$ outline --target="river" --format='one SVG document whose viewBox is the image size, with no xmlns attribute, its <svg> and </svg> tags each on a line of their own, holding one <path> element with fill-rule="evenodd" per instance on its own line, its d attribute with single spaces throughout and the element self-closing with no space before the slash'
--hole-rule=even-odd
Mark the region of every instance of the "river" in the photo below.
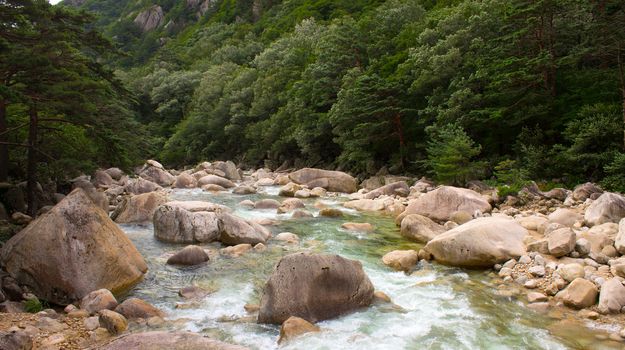
<svg viewBox="0 0 625 350">
<path fill-rule="evenodd" d="M 288 245 L 270 241 L 266 251 L 249 253 L 237 258 L 218 257 L 219 243 L 204 246 L 214 252 L 209 263 L 194 267 L 174 267 L 166 264 L 167 257 L 184 246 L 162 243 L 155 239 L 151 225 L 120 225 L 146 259 L 149 269 L 146 278 L 129 293 L 142 298 L 167 312 L 167 328 L 199 332 L 224 341 L 247 346 L 253 349 L 276 349 L 280 326 L 256 324 L 254 317 L 243 308 L 247 304 L 258 304 L 264 284 L 281 256 L 301 250 L 336 254 L 361 261 L 375 288 L 390 296 L 394 304 L 380 304 L 331 320 L 318 323 L 323 332 L 307 334 L 279 347 L 283 349 L 506 349 L 608 349 L 621 348 L 617 343 L 597 340 L 597 333 L 579 325 L 539 314 L 526 308 L 521 301 L 498 289 L 487 271 L 470 271 L 421 262 L 413 273 L 395 272 L 382 264 L 381 257 L 387 252 L 398 249 L 420 249 L 419 244 L 409 242 L 401 236 L 391 217 L 357 212 L 340 207 L 346 196 L 304 200 L 308 210 L 316 215 L 315 202 L 320 201 L 325 205 L 339 207 L 347 214 L 344 218 L 317 218 L 291 219 L 289 214 L 276 214 L 275 210 L 249 209 L 238 204 L 245 199 L 257 200 L 264 198 L 285 199 L 277 196 L 278 187 L 265 187 L 264 193 L 244 196 L 225 192 L 211 193 L 198 190 L 174 190 L 169 197 L 173 200 L 203 200 L 230 206 L 235 214 L 248 219 L 270 219 L 278 221 L 279 225 L 271 227 L 274 234 L 287 231 L 300 236 L 300 244 Z M 179 289 L 194 284 L 214 291 L 199 302 L 185 302 L 177 294 Z M 375 232 L 361 233 L 341 229 L 341 223 L 348 222 L 369 222 L 375 226 Z"/>
</svg>

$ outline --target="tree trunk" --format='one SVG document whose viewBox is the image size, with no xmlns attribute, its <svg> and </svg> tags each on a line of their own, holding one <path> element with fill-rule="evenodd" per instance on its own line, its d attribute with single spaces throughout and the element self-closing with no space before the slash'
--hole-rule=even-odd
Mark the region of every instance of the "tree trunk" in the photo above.
<svg viewBox="0 0 625 350">
<path fill-rule="evenodd" d="M 6 113 L 7 105 L 5 100 L 0 98 L 0 182 L 6 182 L 8 179 L 9 155 L 8 150 L 8 145 L 2 143 L 8 142 L 8 136 L 7 132 L 8 126 L 6 118 Z"/>
<path fill-rule="evenodd" d="M 621 54 L 621 44 L 619 43 L 617 47 L 617 58 L 619 73 L 622 102 L 623 124 L 623 148 L 625 151 L 625 69 L 623 60 Z"/>
<path fill-rule="evenodd" d="M 35 104 L 29 107 L 29 126 L 28 145 L 27 168 L 27 191 L 28 213 L 29 215 L 34 217 L 37 211 L 36 194 L 35 192 L 37 183 L 37 149 L 38 115 Z"/>
</svg>

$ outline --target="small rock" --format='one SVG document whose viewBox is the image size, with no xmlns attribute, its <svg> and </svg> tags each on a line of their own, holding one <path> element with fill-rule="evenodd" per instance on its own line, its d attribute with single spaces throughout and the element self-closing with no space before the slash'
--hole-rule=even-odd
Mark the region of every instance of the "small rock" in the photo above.
<svg viewBox="0 0 625 350">
<path fill-rule="evenodd" d="M 374 299 L 378 301 L 379 302 L 387 303 L 391 303 L 392 301 L 390 297 L 385 293 L 381 291 L 375 291 L 374 294 Z"/>
<path fill-rule="evenodd" d="M 94 317 L 89 317 L 84 319 L 83 322 L 84 327 L 89 331 L 92 331 L 96 329 L 100 326 L 99 321 L 99 317 L 97 316 L 92 316 Z"/>
<path fill-rule="evenodd" d="M 280 337 L 278 343 L 290 340 L 298 336 L 306 333 L 315 332 L 319 332 L 320 328 L 301 318 L 293 316 L 290 316 L 282 325 L 280 331 Z"/>
<path fill-rule="evenodd" d="M 499 272 L 498 275 L 501 277 L 507 277 L 511 276 L 512 272 L 512 269 L 508 268 L 502 267 Z"/>
<path fill-rule="evenodd" d="M 601 253 L 607 256 L 608 257 L 616 257 L 618 254 L 616 248 L 612 245 L 607 245 L 602 249 Z"/>
<path fill-rule="evenodd" d="M 138 298 L 129 298 L 120 304 L 114 311 L 118 313 L 129 319 L 140 318 L 146 319 L 153 316 L 163 316 L 163 312 L 145 301 Z"/>
<path fill-rule="evenodd" d="M 99 312 L 99 322 L 103 327 L 107 329 L 110 334 L 116 335 L 126 330 L 128 326 L 128 322 L 126 318 L 122 315 L 116 312 L 110 310 L 104 309 Z"/>
<path fill-rule="evenodd" d="M 549 300 L 547 299 L 549 298 L 545 295 L 541 293 L 537 292 L 532 292 L 527 295 L 528 301 L 529 303 L 542 302 Z"/>
<path fill-rule="evenodd" d="M 369 232 L 374 230 L 374 226 L 372 224 L 368 223 L 358 223 L 348 222 L 343 224 L 340 226 L 344 229 L 352 231 L 358 231 Z"/>
<path fill-rule="evenodd" d="M 276 240 L 291 244 L 295 244 L 299 243 L 299 238 L 296 234 L 289 232 L 282 232 L 275 236 Z"/>
<path fill-rule="evenodd" d="M 384 264 L 391 267 L 396 270 L 400 270 L 407 271 L 411 269 L 417 263 L 419 258 L 418 253 L 414 250 L 396 250 L 388 253 L 383 256 L 382 260 Z"/>
<path fill-rule="evenodd" d="M 515 259 L 510 259 L 501 266 L 504 268 L 506 268 L 513 269 L 517 262 Z"/>
<path fill-rule="evenodd" d="M 591 246 L 590 242 L 586 239 L 585 238 L 581 238 L 576 241 L 575 249 L 581 256 L 585 256 L 591 253 Z"/>
<path fill-rule="evenodd" d="M 345 216 L 344 215 L 344 214 L 340 209 L 332 208 L 324 208 L 319 211 L 319 215 L 325 217 L 331 217 L 336 218 Z"/>
<path fill-rule="evenodd" d="M 81 300 L 80 305 L 81 309 L 85 310 L 91 314 L 94 314 L 101 310 L 106 309 L 113 310 L 118 304 L 118 302 L 110 291 L 106 289 L 99 289 L 88 294 Z"/>
<path fill-rule="evenodd" d="M 583 278 L 585 275 L 584 267 L 582 265 L 575 263 L 565 264 L 560 266 L 557 271 L 560 276 L 566 281 L 571 282 L 577 278 Z"/>
<path fill-rule="evenodd" d="M 532 260 L 529 255 L 524 255 L 519 258 L 519 263 L 522 264 L 527 264 L 531 263 Z"/>
<path fill-rule="evenodd" d="M 538 266 L 533 266 L 529 268 L 528 272 L 534 276 L 539 277 L 543 277 L 545 274 L 545 267 L 540 265 L 536 265 Z"/>
<path fill-rule="evenodd" d="M 207 253 L 200 247 L 196 245 L 189 245 L 184 248 L 172 256 L 167 260 L 167 264 L 174 265 L 184 265 L 188 266 L 197 265 L 209 261 L 209 257 Z"/>
<path fill-rule="evenodd" d="M 565 305 L 575 308 L 583 308 L 595 305 L 598 294 L 598 290 L 594 283 L 591 282 L 582 278 L 578 278 L 573 280 L 570 285 L 556 295 L 556 298 L 562 300 Z"/>
<path fill-rule="evenodd" d="M 239 257 L 252 249 L 252 245 L 251 244 L 243 243 L 245 244 L 240 244 L 220 249 L 220 255 L 225 256 L 233 258 Z"/>
<path fill-rule="evenodd" d="M 539 281 L 535 279 L 531 279 L 533 280 L 527 280 L 529 281 L 525 282 L 524 287 L 530 289 L 534 289 L 538 287 Z"/>
<path fill-rule="evenodd" d="M 567 255 L 573 251 L 575 247 L 576 241 L 576 235 L 571 229 L 567 228 L 563 228 L 554 231 L 550 233 L 547 239 L 548 241 L 548 247 L 549 253 L 555 257 L 561 257 Z"/>
</svg>

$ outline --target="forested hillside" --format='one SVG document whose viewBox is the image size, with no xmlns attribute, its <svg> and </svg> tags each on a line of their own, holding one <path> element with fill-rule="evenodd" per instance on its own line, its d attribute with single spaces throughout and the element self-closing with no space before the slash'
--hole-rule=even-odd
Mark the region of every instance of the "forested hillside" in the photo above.
<svg viewBox="0 0 625 350">
<path fill-rule="evenodd" d="M 125 54 L 99 61 L 111 66 L 138 103 L 125 114 L 147 126 L 151 136 L 139 137 L 155 148 L 139 147 L 170 165 L 179 166 L 207 159 L 232 159 L 251 166 L 306 165 L 341 169 L 365 176 L 386 168 L 389 172 L 431 176 L 443 182 L 460 184 L 474 178 L 519 184 L 528 179 L 571 184 L 593 179 L 612 189 L 625 189 L 624 116 L 625 5 L 621 1 L 527 0 L 445 1 L 407 0 L 374 1 L 280 0 L 153 0 L 67 0 L 62 8 L 77 7 L 91 11 L 97 16 L 90 26 L 102 32 Z"/>
</svg>

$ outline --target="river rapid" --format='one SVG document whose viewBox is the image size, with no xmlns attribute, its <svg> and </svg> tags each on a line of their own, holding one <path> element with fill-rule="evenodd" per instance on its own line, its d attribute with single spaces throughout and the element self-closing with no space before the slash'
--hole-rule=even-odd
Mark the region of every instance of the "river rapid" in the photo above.
<svg viewBox="0 0 625 350">
<path fill-rule="evenodd" d="M 238 204 L 247 198 L 253 201 L 265 198 L 285 199 L 277 196 L 278 187 L 264 187 L 262 193 L 251 195 L 234 195 L 228 192 L 211 193 L 200 190 L 173 190 L 170 195 L 171 200 L 202 200 L 227 205 L 239 216 L 249 219 L 273 219 L 279 224 L 270 227 L 273 233 L 292 232 L 300 237 L 300 244 L 287 244 L 270 240 L 264 252 L 251 251 L 237 258 L 219 257 L 220 243 L 203 245 L 212 252 L 210 262 L 196 267 L 179 267 L 166 265 L 167 258 L 184 246 L 159 242 L 154 238 L 152 225 L 120 225 L 148 262 L 149 270 L 144 280 L 128 293 L 146 300 L 166 312 L 166 329 L 188 330 L 201 333 L 220 340 L 247 346 L 253 349 L 278 349 L 279 326 L 256 324 L 256 314 L 249 314 L 243 307 L 247 304 L 258 304 L 264 284 L 282 256 L 299 251 L 339 254 L 344 257 L 360 261 L 376 289 L 382 291 L 391 297 L 393 304 L 378 304 L 338 318 L 318 323 L 323 332 L 307 334 L 280 346 L 281 349 L 562 349 L 621 349 L 621 344 L 599 340 L 604 335 L 589 329 L 572 319 L 562 321 L 560 316 L 539 314 L 527 308 L 507 290 L 502 290 L 492 283 L 491 271 L 471 271 L 421 262 L 411 274 L 393 271 L 382 263 L 381 258 L 387 252 L 399 249 L 418 249 L 422 246 L 401 237 L 392 217 L 358 212 L 342 208 L 341 204 L 347 197 L 331 197 L 304 200 L 307 210 L 318 216 L 314 204 L 318 201 L 328 206 L 340 208 L 347 214 L 342 218 L 327 218 L 323 217 L 291 219 L 291 214 L 277 214 L 275 209 L 267 210 L 249 209 Z M 211 290 L 211 294 L 198 301 L 186 301 L 177 295 L 180 288 L 195 285 Z M 341 228 L 343 222 L 370 222 L 376 229 L 370 233 L 348 231 Z M 145 326 L 134 326 L 137 331 Z"/>
</svg>

